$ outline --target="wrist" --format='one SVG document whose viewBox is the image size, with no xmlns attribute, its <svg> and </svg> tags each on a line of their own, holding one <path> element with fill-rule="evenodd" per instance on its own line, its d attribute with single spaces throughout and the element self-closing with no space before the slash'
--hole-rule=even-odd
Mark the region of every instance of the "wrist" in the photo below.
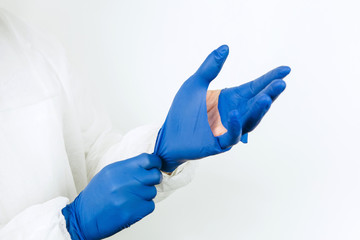
<svg viewBox="0 0 360 240">
<path fill-rule="evenodd" d="M 188 161 L 186 160 L 178 160 L 175 162 L 164 162 L 163 160 L 163 164 L 161 169 L 160 170 L 165 173 L 169 175 L 172 175 L 175 170 L 184 163 Z"/>
<path fill-rule="evenodd" d="M 74 209 L 73 205 L 75 201 L 73 203 L 69 204 L 62 209 L 62 211 L 61 211 L 64 217 L 65 218 L 67 231 L 68 231 L 70 235 L 72 240 L 85 240 L 80 230 L 77 218 Z"/>
</svg>

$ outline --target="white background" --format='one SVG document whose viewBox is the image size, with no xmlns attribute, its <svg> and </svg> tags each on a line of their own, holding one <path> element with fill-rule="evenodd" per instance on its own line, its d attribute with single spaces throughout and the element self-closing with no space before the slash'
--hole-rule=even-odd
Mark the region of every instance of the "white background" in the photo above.
<svg viewBox="0 0 360 240">
<path fill-rule="evenodd" d="M 219 88 L 238 85 L 251 80 L 279 65 L 289 65 L 294 70 L 286 80 L 288 84 L 286 91 L 275 103 L 262 123 L 249 137 L 249 145 L 240 144 L 226 154 L 202 160 L 196 177 L 190 185 L 180 190 L 159 205 L 153 214 L 118 235 L 118 239 L 195 239 L 298 240 L 360 239 L 360 95 L 360 7 L 357 0 L 272 0 L 237 0 L 167 1 L 163 0 L 141 1 L 127 0 L 0 0 L 0 5 L 41 30 L 57 37 L 65 46 L 74 73 L 89 84 L 83 85 L 95 89 L 99 102 L 109 113 L 116 127 L 124 132 L 143 124 L 163 121 L 174 95 L 181 84 L 196 70 L 208 53 L 222 44 L 229 44 L 230 54 L 222 72 L 210 87 Z"/>
</svg>

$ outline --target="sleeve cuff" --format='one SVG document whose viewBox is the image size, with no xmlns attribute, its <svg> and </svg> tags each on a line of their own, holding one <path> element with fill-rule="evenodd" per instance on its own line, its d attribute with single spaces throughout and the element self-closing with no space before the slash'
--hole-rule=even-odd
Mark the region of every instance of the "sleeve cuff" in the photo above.
<svg viewBox="0 0 360 240">
<path fill-rule="evenodd" d="M 42 204 L 35 205 L 28 208 L 23 211 L 13 218 L 13 219 L 0 229 L 0 239 L 4 240 L 21 239 L 37 240 L 38 239 L 51 239 L 72 240 L 66 228 L 66 224 L 65 219 L 61 212 L 62 208 L 68 203 L 68 199 L 64 197 L 58 197 Z"/>
<path fill-rule="evenodd" d="M 162 173 L 163 177 L 163 181 L 158 185 L 156 185 L 156 186 L 158 193 L 155 199 L 154 200 L 156 203 L 161 201 L 170 195 L 176 190 L 185 186 L 191 182 L 196 172 L 197 166 L 198 166 L 197 162 L 193 161 L 188 161 L 179 166 L 169 175 L 165 173 Z"/>
<path fill-rule="evenodd" d="M 185 186 L 191 182 L 195 174 L 198 165 L 196 161 L 188 161 L 178 166 L 171 174 L 162 172 L 163 180 L 159 185 L 156 185 L 157 192 L 157 196 L 155 197 L 154 202 L 157 203 L 168 197 L 170 195 L 176 190 Z M 150 144 L 148 151 L 148 153 L 153 153 L 155 146 L 157 137 L 160 127 L 155 125 L 152 125 Z"/>
</svg>

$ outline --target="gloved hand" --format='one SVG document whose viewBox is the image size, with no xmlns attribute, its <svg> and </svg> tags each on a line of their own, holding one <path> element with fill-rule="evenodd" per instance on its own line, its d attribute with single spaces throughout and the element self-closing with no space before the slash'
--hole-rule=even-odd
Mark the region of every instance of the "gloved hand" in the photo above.
<svg viewBox="0 0 360 240">
<path fill-rule="evenodd" d="M 285 82 L 281 79 L 290 73 L 290 67 L 280 67 L 253 81 L 237 87 L 222 90 L 219 97 L 218 108 L 220 115 L 221 121 L 227 130 L 227 132 L 219 136 L 214 136 L 208 120 L 206 99 L 208 86 L 212 80 L 216 78 L 221 69 L 223 64 L 228 56 L 229 50 L 227 46 L 223 45 L 209 55 L 194 75 L 193 75 L 181 86 L 174 99 L 166 119 L 158 134 L 155 146 L 154 153 L 163 160 L 162 171 L 171 172 L 182 163 L 188 160 L 198 159 L 227 151 L 234 145 L 240 141 L 247 142 L 247 133 L 251 131 L 255 128 L 269 108 L 272 102 L 285 88 Z"/>
<path fill-rule="evenodd" d="M 89 240 L 100 239 L 110 236 L 133 224 L 152 212 L 156 208 L 152 199 L 158 194 L 154 185 L 161 183 L 162 175 L 159 170 L 161 167 L 161 160 L 156 155 L 142 154 L 139 156 L 111 164 L 102 169 L 90 182 L 87 187 L 83 190 L 73 202 L 65 207 L 62 212 L 66 220 L 67 229 L 73 239 Z"/>
</svg>

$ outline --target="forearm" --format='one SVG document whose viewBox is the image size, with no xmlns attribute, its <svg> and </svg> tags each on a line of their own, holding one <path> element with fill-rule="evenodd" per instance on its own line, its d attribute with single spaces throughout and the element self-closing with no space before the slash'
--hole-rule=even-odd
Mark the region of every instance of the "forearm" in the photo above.
<svg viewBox="0 0 360 240">
<path fill-rule="evenodd" d="M 68 203 L 68 199 L 63 197 L 59 197 L 44 203 L 32 206 L 28 208 L 21 212 L 12 219 L 5 225 L 0 228 L 0 239 L 4 240 L 23 239 L 31 240 L 48 239 L 71 240 L 69 233 L 67 232 L 65 220 L 61 213 L 61 209 Z"/>
</svg>

